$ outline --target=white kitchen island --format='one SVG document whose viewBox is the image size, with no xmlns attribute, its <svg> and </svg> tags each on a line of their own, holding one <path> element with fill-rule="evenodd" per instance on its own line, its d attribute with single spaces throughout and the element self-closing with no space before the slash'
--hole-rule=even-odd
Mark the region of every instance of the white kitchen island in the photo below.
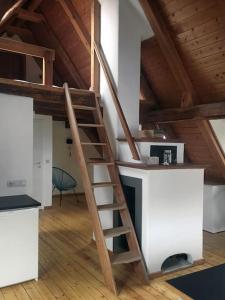
<svg viewBox="0 0 225 300">
<path fill-rule="evenodd" d="M 38 237 L 39 209 L 40 203 L 25 195 L 21 195 L 17 196 L 0 197 L 0 288 L 26 281 L 38 278 Z"/>
<path fill-rule="evenodd" d="M 138 238 L 145 260 L 149 274 L 161 274 L 161 272 L 170 271 L 202 261 L 203 257 L 203 197 L 204 175 L 204 166 L 185 164 L 177 164 L 168 166 L 160 165 L 150 165 L 119 161 L 118 164 L 121 178 L 128 206 L 132 212 L 131 214 Z M 104 204 L 113 202 L 113 191 L 99 188 L 95 193 L 98 204 Z M 101 221 L 104 228 L 110 228 L 120 225 L 115 219 L 115 213 L 107 212 L 100 212 Z M 174 268 L 163 269 L 164 264 L 167 259 L 178 255 L 184 255 L 187 257 L 185 265 L 175 265 Z M 103 180 L 109 180 L 103 170 L 97 165 L 94 169 L 94 177 L 97 182 Z M 118 244 L 116 240 L 107 240 L 108 249 L 116 251 Z"/>
<path fill-rule="evenodd" d="M 168 258 L 177 255 L 183 254 L 187 255 L 187 264 L 192 264 L 203 260 L 203 198 L 204 176 L 204 167 L 200 166 L 180 164 L 167 166 L 159 165 L 139 165 L 132 163 L 118 162 L 122 182 L 129 186 L 129 178 L 141 180 L 142 192 L 135 205 L 135 211 L 141 211 L 141 224 L 137 224 L 138 220 L 134 220 L 139 231 L 141 226 L 141 236 L 139 239 L 149 274 L 161 273 L 163 264 Z M 131 183 L 131 187 L 135 185 Z M 141 208 L 139 207 L 141 201 Z"/>
</svg>

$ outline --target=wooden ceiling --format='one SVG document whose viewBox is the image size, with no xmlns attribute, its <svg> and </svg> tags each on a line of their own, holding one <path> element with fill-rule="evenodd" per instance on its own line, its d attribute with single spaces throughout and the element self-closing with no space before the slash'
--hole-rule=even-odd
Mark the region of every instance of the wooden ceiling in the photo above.
<svg viewBox="0 0 225 300">
<path fill-rule="evenodd" d="M 151 18 L 154 22 L 152 26 L 155 33 L 154 37 L 142 43 L 142 73 L 141 86 L 144 87 L 145 93 L 141 118 L 143 127 L 148 127 L 153 117 L 151 109 L 163 109 L 187 107 L 208 103 L 225 102 L 225 9 L 223 0 L 139 0 L 142 5 L 152 5 Z M 54 83 L 61 84 L 66 81 L 72 87 L 89 89 L 90 85 L 91 64 L 90 55 L 76 30 L 74 29 L 74 25 L 63 7 L 63 2 L 68 5 L 72 15 L 78 18 L 88 36 L 91 32 L 91 0 L 31 0 L 23 2 L 23 8 L 42 16 L 44 20 L 32 22 L 18 15 L 6 29 L 10 37 L 14 33 L 18 33 L 23 41 L 55 49 L 56 55 L 54 66 Z M 208 180 L 218 181 L 225 180 L 225 166 L 216 146 L 216 142 L 211 133 L 210 127 L 203 121 L 208 118 L 205 116 L 200 120 L 192 118 L 167 125 L 170 133 L 186 143 L 186 154 L 190 161 L 209 165 L 206 172 Z M 0 16 L 16 1 L 6 1 L 0 0 Z M 158 19 L 159 21 L 159 27 L 155 26 Z M 205 107 L 204 111 L 213 109 Z"/>
<path fill-rule="evenodd" d="M 220 1 L 210 0 L 199 0 L 195 1 L 189 0 L 172 1 L 158 0 L 162 12 L 181 58 L 190 77 L 192 83 L 198 95 L 198 99 L 199 103 L 208 103 L 221 101 L 225 101 L 225 8 L 221 8 Z M 168 67 L 166 63 L 158 44 L 155 38 L 144 42 L 142 49 L 142 58 L 148 78 L 152 80 L 152 86 L 162 103 L 162 107 L 175 107 L 179 105 L 178 99 L 180 94 L 175 85 L 175 80 L 171 80 L 171 71 L 168 72 Z M 168 102 L 167 95 L 171 96 Z M 168 83 L 165 82 L 168 76 Z M 163 85 L 163 95 L 161 91 Z"/>
<path fill-rule="evenodd" d="M 225 108 L 225 9 L 223 1 L 207 0 L 157 0 L 157 7 L 165 23 L 196 94 L 193 105 L 208 103 L 215 103 L 219 106 L 218 113 L 219 115 Z M 209 165 L 206 171 L 206 179 L 209 181 L 224 181 L 224 164 L 223 159 L 218 159 L 221 153 L 218 153 L 215 148 L 216 138 L 211 135 L 211 128 L 202 125 L 202 121 L 192 119 L 194 113 L 197 117 L 201 117 L 201 113 L 195 114 L 194 110 L 191 106 L 187 116 L 186 114 L 187 110 L 181 110 L 169 117 L 170 121 L 175 118 L 182 120 L 183 116 L 186 120 L 177 122 L 170 125 L 175 135 L 185 142 L 186 154 L 190 160 L 196 163 L 205 163 Z M 152 89 L 158 100 L 162 109 L 175 108 L 180 108 L 182 104 L 182 95 L 183 91 L 182 86 L 174 75 L 173 70 L 168 61 L 169 54 L 166 56 L 160 44 L 160 39 L 156 36 L 142 43 L 142 65 L 147 78 L 151 83 Z M 154 113 L 145 114 L 144 119 L 145 123 L 162 119 L 162 116 L 172 112 L 168 110 L 158 116 Z M 212 106 L 202 107 L 204 114 L 209 114 L 215 112 Z M 217 102 L 222 102 L 220 106 Z"/>
</svg>

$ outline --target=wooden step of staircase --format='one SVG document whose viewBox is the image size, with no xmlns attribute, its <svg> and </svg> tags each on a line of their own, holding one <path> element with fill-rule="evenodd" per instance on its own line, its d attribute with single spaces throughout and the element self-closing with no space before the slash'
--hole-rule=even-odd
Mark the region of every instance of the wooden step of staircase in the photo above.
<svg viewBox="0 0 225 300">
<path fill-rule="evenodd" d="M 109 210 L 113 211 L 118 210 L 126 209 L 126 205 L 124 204 L 115 203 L 111 204 L 107 204 L 99 205 L 97 207 L 98 211 L 105 211 Z"/>
<path fill-rule="evenodd" d="M 87 106 L 83 105 L 72 105 L 73 109 L 82 110 L 95 111 L 96 109 L 96 107 Z"/>
<path fill-rule="evenodd" d="M 139 261 L 142 259 L 141 255 L 136 253 L 132 251 L 126 251 L 128 252 L 124 252 L 117 254 L 113 254 L 111 258 L 111 262 L 113 265 L 124 264 L 130 263 L 134 262 Z"/>
<path fill-rule="evenodd" d="M 98 183 L 93 183 L 92 186 L 93 188 L 108 187 L 114 187 L 117 185 L 115 183 L 109 182 L 100 182 Z"/>
<path fill-rule="evenodd" d="M 87 161 L 87 164 L 92 165 L 101 165 L 112 166 L 116 163 L 114 162 L 108 161 L 101 159 L 91 159 Z"/>
<path fill-rule="evenodd" d="M 78 125 L 77 123 L 78 127 L 86 127 L 95 128 L 99 128 L 104 127 L 104 124 L 92 124 L 78 123 Z"/>
<path fill-rule="evenodd" d="M 131 232 L 131 228 L 127 226 L 119 226 L 119 227 L 108 229 L 103 230 L 103 233 L 106 239 L 108 238 L 117 237 Z"/>
<path fill-rule="evenodd" d="M 117 287 L 113 272 L 112 265 L 123 263 L 131 263 L 135 262 L 135 270 L 147 281 L 147 274 L 145 266 L 129 211 L 127 207 L 120 179 L 118 166 L 116 164 L 107 133 L 105 128 L 101 110 L 97 96 L 91 93 L 87 103 L 95 103 L 95 107 L 80 105 L 73 105 L 69 89 L 67 84 L 64 84 L 66 97 L 66 107 L 71 130 L 72 138 L 74 142 L 72 146 L 77 153 L 79 158 L 78 162 L 80 167 L 82 180 L 89 211 L 92 221 L 94 234 L 96 238 L 96 243 L 99 255 L 100 262 L 106 285 L 113 292 L 117 295 Z M 114 254 L 111 259 L 106 243 L 106 239 L 120 236 L 124 234 L 130 251 L 118 254 Z M 102 228 L 100 211 L 107 211 L 105 210 L 112 211 L 117 210 L 122 222 L 122 226 L 116 228 L 104 229 Z M 115 203 L 100 205 L 97 206 L 95 196 L 94 189 L 98 187 L 109 187 L 109 186 L 114 188 L 114 193 Z M 96 165 L 106 166 L 108 172 L 109 182 L 102 182 L 92 183 L 87 165 Z M 98 136 L 97 142 L 82 142 L 81 140 L 79 128 L 83 126 L 92 127 L 96 127 Z M 89 123 L 85 124 L 78 123 L 76 115 L 77 109 L 88 110 L 93 113 L 94 124 Z M 102 158 L 96 158 L 87 160 L 83 146 L 102 146 Z M 102 128 L 98 128 L 101 124 Z"/>
<path fill-rule="evenodd" d="M 95 142 L 81 142 L 81 145 L 86 146 L 107 146 L 107 143 Z"/>
</svg>

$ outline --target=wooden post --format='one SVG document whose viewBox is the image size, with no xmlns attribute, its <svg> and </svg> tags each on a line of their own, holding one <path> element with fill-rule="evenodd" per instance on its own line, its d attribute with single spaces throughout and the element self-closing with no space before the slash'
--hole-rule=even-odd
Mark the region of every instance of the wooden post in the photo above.
<svg viewBox="0 0 225 300">
<path fill-rule="evenodd" d="M 101 8 L 100 3 L 96 0 L 92 0 L 91 15 L 91 87 L 90 89 L 98 93 L 100 92 L 100 65 L 97 56 L 96 56 L 94 44 L 96 43 L 100 44 L 100 20 Z"/>
<path fill-rule="evenodd" d="M 43 84 L 46 85 L 53 85 L 53 61 L 51 53 L 47 52 L 46 52 L 44 57 L 43 58 Z"/>
</svg>

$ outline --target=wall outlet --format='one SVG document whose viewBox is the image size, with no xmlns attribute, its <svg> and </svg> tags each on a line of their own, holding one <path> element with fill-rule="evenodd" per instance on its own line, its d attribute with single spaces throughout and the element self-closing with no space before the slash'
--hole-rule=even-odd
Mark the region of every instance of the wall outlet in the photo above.
<svg viewBox="0 0 225 300">
<path fill-rule="evenodd" d="M 26 187 L 27 183 L 27 181 L 25 180 L 10 180 L 8 181 L 7 182 L 7 187 Z"/>
</svg>

